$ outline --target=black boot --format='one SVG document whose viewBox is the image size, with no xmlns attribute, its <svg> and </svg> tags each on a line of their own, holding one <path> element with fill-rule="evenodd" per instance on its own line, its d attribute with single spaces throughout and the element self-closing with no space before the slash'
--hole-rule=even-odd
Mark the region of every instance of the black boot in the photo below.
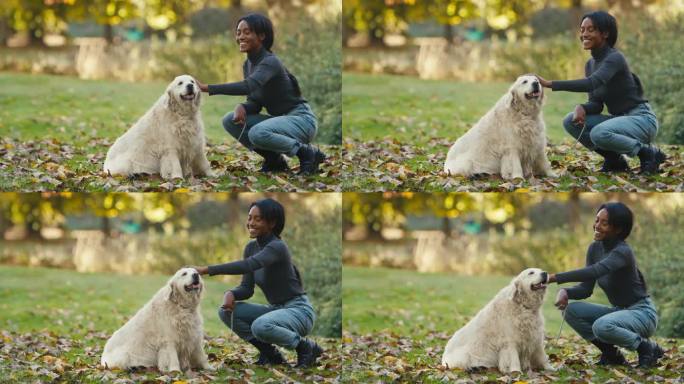
<svg viewBox="0 0 684 384">
<path fill-rule="evenodd" d="M 263 157 L 264 161 L 260 170 L 260 172 L 264 173 L 273 172 L 285 172 L 289 170 L 289 167 L 286 160 L 283 155 L 274 152 L 258 149 L 254 149 L 254 151 Z"/>
<path fill-rule="evenodd" d="M 302 144 L 296 154 L 299 159 L 300 163 L 300 169 L 299 174 L 311 175 L 317 173 L 318 171 L 319 164 L 323 162 L 326 158 L 325 154 L 318 149 L 313 147 L 309 144 Z"/>
<path fill-rule="evenodd" d="M 598 362 L 597 361 L 597 365 L 603 366 L 614 365 L 626 365 L 628 364 L 624 356 L 615 345 L 608 344 L 601 341 L 597 339 L 595 339 L 590 342 L 595 345 L 602 353 Z"/>
<path fill-rule="evenodd" d="M 659 172 L 659 165 L 666 160 L 666 155 L 660 150 L 649 145 L 642 146 L 637 155 L 639 157 L 641 164 L 641 174 L 653 174 Z"/>
<path fill-rule="evenodd" d="M 248 342 L 256 347 L 260 351 L 258 359 L 255 363 L 257 365 L 275 365 L 286 364 L 286 360 L 276 347 L 271 344 L 264 343 L 256 339 L 253 339 Z"/>
<path fill-rule="evenodd" d="M 662 358 L 664 354 L 663 349 L 656 343 L 646 339 L 644 339 L 637 348 L 638 358 L 638 367 L 643 368 L 649 368 L 656 365 L 658 359 Z"/>
<path fill-rule="evenodd" d="M 294 367 L 301 368 L 307 368 L 315 365 L 317 359 L 323 352 L 322 348 L 318 344 L 313 341 L 303 338 L 302 338 L 299 343 L 296 347 L 297 357 L 297 365 Z"/>
<path fill-rule="evenodd" d="M 628 164 L 623 155 L 614 152 L 601 149 L 596 149 L 595 152 L 604 157 L 604 162 L 599 172 L 605 173 L 618 172 L 624 172 L 630 169 L 629 168 Z"/>
</svg>

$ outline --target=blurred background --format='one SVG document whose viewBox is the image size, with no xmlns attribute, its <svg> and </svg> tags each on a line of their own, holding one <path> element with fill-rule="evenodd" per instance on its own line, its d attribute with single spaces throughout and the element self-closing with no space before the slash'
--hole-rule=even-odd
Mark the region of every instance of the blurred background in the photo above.
<svg viewBox="0 0 684 384">
<path fill-rule="evenodd" d="M 345 193 L 343 202 L 345 318 L 356 317 L 361 327 L 383 326 L 382 316 L 388 316 L 386 325 L 396 324 L 397 318 L 406 321 L 418 316 L 433 320 L 441 318 L 451 319 L 454 312 L 460 318 L 472 311 L 471 316 L 514 276 L 526 268 L 537 267 L 554 273 L 584 267 L 586 259 L 586 251 L 593 239 L 593 223 L 597 208 L 606 201 L 620 201 L 628 205 L 635 213 L 635 226 L 628 241 L 634 251 L 660 313 L 659 336 L 684 337 L 684 311 L 681 306 L 684 288 L 681 278 L 684 274 L 684 257 L 680 248 L 684 240 L 684 195 L 657 193 L 622 194 L 616 193 L 487 193 L 474 194 L 420 193 Z M 551 328 L 559 329 L 560 317 L 552 305 L 557 286 L 553 285 L 546 300 L 545 311 Z M 591 300 L 606 301 L 601 290 L 597 287 Z M 408 313 L 409 319 L 402 318 L 402 312 Z M 381 310 L 377 305 L 390 307 Z"/>
<path fill-rule="evenodd" d="M 77 88 L 81 94 L 95 91 L 86 86 L 80 87 L 68 78 L 41 77 L 46 74 L 130 83 L 147 82 L 160 85 L 148 91 L 150 96 L 156 98 L 166 84 L 179 74 L 191 74 L 207 84 L 241 80 L 244 55 L 240 53 L 234 40 L 234 27 L 239 17 L 251 12 L 265 13 L 274 22 L 275 42 L 273 49 L 299 81 L 305 98 L 310 102 L 319 119 L 318 141 L 327 145 L 341 142 L 341 0 L 112 0 L 9 0 L 0 2 L 0 71 L 15 71 L 0 78 L 6 85 L 22 83 L 23 87 L 38 89 L 57 82 L 57 90 L 46 97 L 53 98 L 64 88 Z M 23 123 L 30 118 L 10 102 L 23 93 L 21 89 L 5 88 L 9 100 L 0 96 L 0 101 L 13 115 L 5 115 L 8 128 L 31 129 Z M 225 96 L 220 104 L 206 103 L 204 114 L 214 126 L 228 110 L 232 111 L 234 102 L 225 107 Z M 210 138 L 224 138 L 222 130 L 207 131 Z M 138 101 L 130 107 L 148 108 L 151 103 Z M 25 78 L 15 72 L 35 74 L 37 78 Z M 126 97 L 125 90 L 113 87 L 115 92 Z M 138 89 L 136 94 L 146 95 L 147 89 Z M 67 94 L 62 101 L 63 106 L 71 95 Z M 91 125 L 102 128 L 96 121 L 98 117 Z M 44 126 L 57 119 L 53 116 Z"/>
<path fill-rule="evenodd" d="M 99 328 L 118 327 L 121 317 L 130 315 L 151 297 L 178 268 L 187 265 L 202 265 L 223 263 L 241 259 L 245 245 L 250 241 L 245 225 L 250 203 L 264 197 L 272 197 L 284 205 L 286 212 L 286 224 L 282 235 L 303 277 L 305 289 L 312 300 L 318 316 L 314 334 L 338 338 L 341 333 L 341 194 L 293 194 L 166 193 L 125 194 L 117 193 L 1 193 L 0 199 L 0 291 L 3 328 L 25 330 L 67 324 L 71 316 L 80 316 L 79 323 L 85 317 Z M 215 332 L 226 329 L 215 314 L 224 291 L 238 284 L 242 276 L 205 277 L 207 287 L 203 307 L 207 329 Z M 255 288 L 255 301 L 265 302 L 260 290 Z M 114 308 L 119 317 L 107 315 Z"/>
<path fill-rule="evenodd" d="M 383 135 L 410 132 L 426 123 L 440 132 L 454 132 L 454 126 L 461 129 L 473 123 L 488 109 L 515 78 L 525 73 L 536 73 L 548 79 L 582 79 L 589 53 L 582 49 L 578 37 L 581 16 L 587 12 L 600 9 L 608 11 L 617 18 L 619 31 L 617 47 L 624 52 L 632 69 L 643 81 L 647 97 L 655 108 L 661 127 L 658 139 L 661 143 L 684 144 L 684 108 L 679 101 L 684 95 L 684 43 L 682 39 L 684 2 L 679 0 L 405 0 L 343 0 L 344 69 L 349 75 L 345 77 L 345 132 L 360 138 L 366 138 L 374 134 Z M 363 84 L 394 86 L 413 95 L 413 103 L 406 102 L 394 112 L 411 111 L 405 119 L 395 121 L 383 130 L 364 125 L 362 120 L 352 120 L 363 111 L 363 105 L 374 101 L 362 100 Z M 551 103 L 545 110 L 550 138 L 556 141 L 565 137 L 559 120 L 577 103 L 587 98 L 561 91 L 549 97 Z M 422 79 L 453 80 L 459 84 L 430 83 L 431 91 L 421 89 L 421 83 L 409 78 Z M 383 125 L 388 116 L 378 115 L 376 107 L 368 116 L 377 119 L 376 125 Z M 431 120 L 436 116 L 447 121 L 448 130 L 441 131 L 440 122 Z M 443 111 L 439 107 L 453 98 L 451 108 Z M 488 84 L 498 82 L 506 83 L 492 91 Z M 492 96 L 483 107 L 476 100 Z M 405 75 L 410 78 L 382 77 L 389 74 Z M 385 92 L 396 103 L 395 90 Z M 467 124 L 461 127 L 458 120 L 464 116 Z M 458 98 L 461 92 L 472 98 Z M 419 111 L 423 109 L 429 110 L 423 117 Z M 477 109 L 473 116 L 468 115 L 471 109 Z M 565 101 L 557 106 L 559 97 Z M 390 110 L 389 105 L 379 110 Z"/>
</svg>

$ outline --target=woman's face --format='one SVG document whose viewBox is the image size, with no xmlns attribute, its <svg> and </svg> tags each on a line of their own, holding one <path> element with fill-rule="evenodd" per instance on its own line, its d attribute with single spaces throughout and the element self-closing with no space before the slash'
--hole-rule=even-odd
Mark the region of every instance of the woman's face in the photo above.
<svg viewBox="0 0 684 384">
<path fill-rule="evenodd" d="M 614 227 L 607 222 L 609 218 L 608 213 L 606 209 L 601 209 L 597 214 L 595 219 L 594 228 L 594 240 L 600 241 L 610 239 L 616 238 L 620 231 L 619 229 Z"/>
<path fill-rule="evenodd" d="M 592 20 L 587 17 L 582 22 L 580 28 L 580 38 L 584 49 L 589 50 L 602 47 L 606 44 L 608 33 L 603 33 L 598 30 L 594 25 Z"/>
<path fill-rule="evenodd" d="M 271 223 L 266 220 L 262 217 L 259 208 L 256 206 L 254 206 L 249 210 L 247 224 L 247 228 L 249 232 L 250 238 L 254 238 L 272 233 L 275 223 Z"/>
<path fill-rule="evenodd" d="M 261 49 L 262 43 L 265 38 L 264 34 L 257 35 L 250 27 L 246 21 L 243 20 L 239 22 L 236 31 L 236 42 L 238 43 L 240 52 L 246 53 L 257 52 Z"/>
</svg>

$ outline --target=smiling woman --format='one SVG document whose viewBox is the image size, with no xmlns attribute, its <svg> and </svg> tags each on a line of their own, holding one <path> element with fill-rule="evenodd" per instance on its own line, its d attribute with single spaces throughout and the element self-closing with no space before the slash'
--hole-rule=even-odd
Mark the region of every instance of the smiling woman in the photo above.
<svg viewBox="0 0 684 384">
<path fill-rule="evenodd" d="M 580 38 L 583 49 L 591 51 L 592 58 L 585 64 L 585 79 L 558 81 L 549 81 L 540 77 L 541 84 L 555 91 L 588 92 L 588 102 L 576 106 L 574 112 L 569 113 L 563 121 L 564 128 L 585 147 L 603 156 L 605 160 L 600 171 L 608 173 L 629 171 L 628 163 L 622 155 L 637 156 L 641 163 L 641 174 L 657 173 L 666 156 L 658 149 L 651 146 L 658 132 L 658 121 L 645 96 L 640 79 L 631 70 L 624 55 L 614 47 L 618 37 L 617 20 L 607 12 L 599 11 L 583 15 L 580 27 Z M 608 108 L 608 115 L 601 115 L 604 105 Z"/>
<path fill-rule="evenodd" d="M 656 330 L 658 319 L 656 308 L 648 293 L 645 279 L 638 267 L 636 259 L 631 248 L 625 241 L 631 232 L 633 224 L 633 214 L 627 206 L 617 201 L 600 205 L 594 223 L 594 240 L 587 252 L 586 267 L 571 271 L 549 275 L 548 283 L 580 282 L 576 286 L 559 290 L 556 302 L 558 308 L 565 311 L 564 316 L 568 323 L 578 334 L 602 351 L 598 365 L 627 365 L 627 361 L 618 348 L 621 347 L 638 351 L 640 368 L 651 368 L 664 354 L 663 348 L 648 339 Z M 582 300 L 591 296 L 596 282 L 603 289 L 613 307 L 577 301 L 569 304 L 568 299 Z"/>
<path fill-rule="evenodd" d="M 283 206 L 275 200 L 268 198 L 251 203 L 246 226 L 250 236 L 253 240 L 245 247 L 243 260 L 223 264 L 195 267 L 200 274 L 219 275 L 243 275 L 241 285 L 225 292 L 223 305 L 219 309 L 219 318 L 242 339 L 256 347 L 260 353 L 255 365 L 280 365 L 288 363 L 276 346 L 297 350 L 297 367 L 306 368 L 316 364 L 316 360 L 323 352 L 322 348 L 315 342 L 304 337 L 312 330 L 316 316 L 315 312 L 303 288 L 302 277 L 294 264 L 288 247 L 280 237 L 285 225 L 285 215 Z M 260 287 L 270 304 L 266 305 L 242 302 L 253 296 L 255 284 Z"/>
<path fill-rule="evenodd" d="M 273 25 L 267 17 L 259 14 L 249 14 L 239 19 L 235 31 L 235 38 L 241 52 L 247 54 L 248 59 L 244 62 L 243 69 L 244 80 L 230 83 L 207 85 L 198 81 L 201 90 L 210 94 L 237 95 L 247 95 L 247 101 L 237 105 L 234 111 L 225 115 L 222 121 L 223 128 L 245 146 L 259 154 L 265 159 L 260 172 L 281 172 L 290 170 L 284 155 L 297 156 L 300 162 L 300 174 L 317 174 L 319 164 L 325 160 L 325 154 L 310 145 L 317 133 L 317 119 L 307 102 L 302 96 L 298 81 L 285 67 L 280 60 L 271 50 L 274 40 Z M 266 108 L 268 115 L 260 114 L 261 108 Z"/>
</svg>

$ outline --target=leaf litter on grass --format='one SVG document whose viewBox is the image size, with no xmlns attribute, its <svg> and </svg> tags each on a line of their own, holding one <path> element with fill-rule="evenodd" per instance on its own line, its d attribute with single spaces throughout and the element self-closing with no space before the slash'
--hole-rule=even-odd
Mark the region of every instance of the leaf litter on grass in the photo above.
<svg viewBox="0 0 684 384">
<path fill-rule="evenodd" d="M 465 383 L 504 383 L 523 382 L 535 384 L 562 382 L 581 383 L 599 382 L 604 383 L 640 383 L 647 382 L 670 383 L 682 383 L 681 373 L 684 369 L 683 343 L 676 339 L 657 339 L 666 351 L 665 357 L 660 360 L 658 366 L 647 370 L 631 367 L 598 367 L 592 363 L 598 353 L 593 346 L 577 337 L 546 338 L 546 350 L 551 364 L 557 370 L 553 372 L 529 372 L 505 374 L 493 368 L 468 371 L 441 367 L 440 362 L 444 347 L 452 334 L 436 331 L 414 336 L 400 335 L 392 331 L 385 330 L 369 334 L 361 334 L 344 332 L 343 337 L 342 358 L 344 362 L 344 381 L 356 383 L 375 382 L 438 383 L 442 382 Z M 632 354 L 632 361 L 637 356 Z"/>
<path fill-rule="evenodd" d="M 0 382 L 45 382 L 92 383 L 106 382 L 125 383 L 174 383 L 178 382 L 193 383 L 248 383 L 252 382 L 265 383 L 334 383 L 340 382 L 341 362 L 338 357 L 341 352 L 341 342 L 337 339 L 315 339 L 326 351 L 320 359 L 318 366 L 303 370 L 288 366 L 258 367 L 253 364 L 255 350 L 234 336 L 224 337 L 205 337 L 205 349 L 210 364 L 215 367 L 217 371 L 198 371 L 162 373 L 152 368 L 139 368 L 127 370 L 117 369 L 107 369 L 99 365 L 102 350 L 106 341 L 110 335 L 106 332 L 89 330 L 73 330 L 72 335 L 61 335 L 47 330 L 25 333 L 18 333 L 4 330 L 0 332 Z"/>
<path fill-rule="evenodd" d="M 32 140 L 23 141 L 11 138 L 0 138 L 0 189 L 8 191 L 109 191 L 118 192 L 149 191 L 268 191 L 291 192 L 305 191 L 322 192 L 341 192 L 339 164 L 340 147 L 331 145 L 321 146 L 328 158 L 320 167 L 322 172 L 312 176 L 300 176 L 296 174 L 298 170 L 297 161 L 290 161 L 293 165 L 292 171 L 288 173 L 261 175 L 258 171 L 261 161 L 260 156 L 237 145 L 223 144 L 208 146 L 207 156 L 217 177 L 192 178 L 188 180 L 163 180 L 159 176 L 149 175 L 134 177 L 111 176 L 102 171 L 105 155 L 112 143 L 111 139 L 88 136 L 77 144 L 64 142 L 54 139 Z"/>
<path fill-rule="evenodd" d="M 533 177 L 527 180 L 517 179 L 505 180 L 498 176 L 474 177 L 452 176 L 443 172 L 443 166 L 448 150 L 453 143 L 445 138 L 417 138 L 408 144 L 390 136 L 374 141 L 364 141 L 353 138 L 345 138 L 341 154 L 342 188 L 346 191 L 370 192 L 391 190 L 408 191 L 493 192 L 539 192 L 576 190 L 580 191 L 659 192 L 684 192 L 684 169 L 682 147 L 672 145 L 660 146 L 669 156 L 661 166 L 659 174 L 647 176 L 638 174 L 638 165 L 634 161 L 629 172 L 614 174 L 602 174 L 597 171 L 601 162 L 600 156 L 567 143 L 549 146 L 546 153 L 558 178 L 544 177 Z"/>
</svg>

